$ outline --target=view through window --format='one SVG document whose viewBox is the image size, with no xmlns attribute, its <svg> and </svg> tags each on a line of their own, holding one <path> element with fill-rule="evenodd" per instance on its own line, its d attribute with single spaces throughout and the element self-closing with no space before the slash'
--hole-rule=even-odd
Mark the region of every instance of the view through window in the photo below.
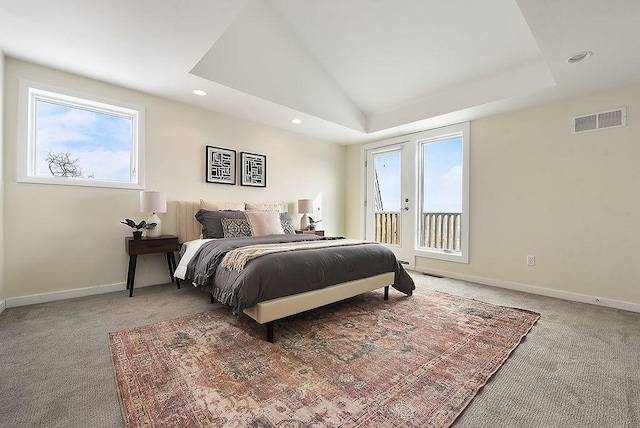
<svg viewBox="0 0 640 428">
<path fill-rule="evenodd" d="M 422 208 L 420 215 L 420 234 L 419 247 L 442 250 L 446 252 L 460 252 L 461 223 L 463 192 L 463 145 L 462 136 L 440 140 L 421 142 Z"/>
<path fill-rule="evenodd" d="M 25 123 L 27 136 L 25 156 L 20 160 L 21 180 L 51 184 L 84 185 L 107 187 L 142 188 L 141 173 L 142 163 L 141 150 L 143 133 L 139 126 L 143 113 L 142 109 L 109 103 L 67 94 L 62 91 L 56 92 L 39 88 L 35 85 L 30 85 L 25 89 L 28 100 Z"/>
</svg>

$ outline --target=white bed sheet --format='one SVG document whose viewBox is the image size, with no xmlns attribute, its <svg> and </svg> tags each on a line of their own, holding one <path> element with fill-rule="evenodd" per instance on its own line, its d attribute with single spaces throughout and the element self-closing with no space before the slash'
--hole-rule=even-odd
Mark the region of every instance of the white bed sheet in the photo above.
<svg viewBox="0 0 640 428">
<path fill-rule="evenodd" d="M 174 273 L 174 276 L 184 281 L 186 273 L 188 264 L 200 247 L 206 243 L 214 239 L 196 239 L 198 240 L 188 241 L 181 244 L 187 248 L 184 252 Z"/>
</svg>

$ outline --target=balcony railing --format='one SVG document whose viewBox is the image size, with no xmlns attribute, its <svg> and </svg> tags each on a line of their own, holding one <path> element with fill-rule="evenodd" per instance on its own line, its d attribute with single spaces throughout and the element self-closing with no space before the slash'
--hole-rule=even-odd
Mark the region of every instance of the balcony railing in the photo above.
<svg viewBox="0 0 640 428">
<path fill-rule="evenodd" d="M 398 233 L 399 223 L 399 211 L 375 211 L 375 240 L 378 242 L 390 244 L 399 244 L 399 237 Z"/>
<path fill-rule="evenodd" d="M 447 251 L 460 252 L 460 247 L 461 213 L 431 212 L 424 212 L 421 221 L 422 229 L 419 246 L 425 248 L 441 249 Z M 375 211 L 375 241 L 390 244 L 400 244 L 399 232 L 400 224 L 398 211 Z"/>
</svg>

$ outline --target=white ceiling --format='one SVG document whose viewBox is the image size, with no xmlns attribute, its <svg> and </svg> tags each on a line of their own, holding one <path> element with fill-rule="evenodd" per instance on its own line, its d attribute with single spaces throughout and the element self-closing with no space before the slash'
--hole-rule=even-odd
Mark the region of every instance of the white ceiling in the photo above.
<svg viewBox="0 0 640 428">
<path fill-rule="evenodd" d="M 183 0 L 176 2 L 113 0 L 106 2 L 79 0 L 0 0 L 0 49 L 7 55 L 322 139 L 346 144 L 365 142 L 472 119 L 556 99 L 630 84 L 640 80 L 640 0 L 489 0 Z M 568 56 L 589 49 L 595 54 L 583 63 L 567 64 Z M 198 87 L 209 94 L 200 98 L 191 92 Z M 291 123 L 293 117 L 303 120 L 298 126 Z"/>
</svg>

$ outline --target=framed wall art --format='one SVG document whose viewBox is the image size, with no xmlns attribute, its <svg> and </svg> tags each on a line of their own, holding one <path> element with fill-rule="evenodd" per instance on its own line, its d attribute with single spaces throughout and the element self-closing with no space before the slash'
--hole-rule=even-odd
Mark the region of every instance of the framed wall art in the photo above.
<svg viewBox="0 0 640 428">
<path fill-rule="evenodd" d="M 229 149 L 210 146 L 206 146 L 206 182 L 211 183 L 229 184 L 234 185 L 236 184 L 236 151 Z"/>
<path fill-rule="evenodd" d="M 241 167 L 241 177 L 240 184 L 243 186 L 266 187 L 266 156 L 262 155 L 244 152 L 241 152 L 241 159 L 240 163 Z"/>
</svg>

